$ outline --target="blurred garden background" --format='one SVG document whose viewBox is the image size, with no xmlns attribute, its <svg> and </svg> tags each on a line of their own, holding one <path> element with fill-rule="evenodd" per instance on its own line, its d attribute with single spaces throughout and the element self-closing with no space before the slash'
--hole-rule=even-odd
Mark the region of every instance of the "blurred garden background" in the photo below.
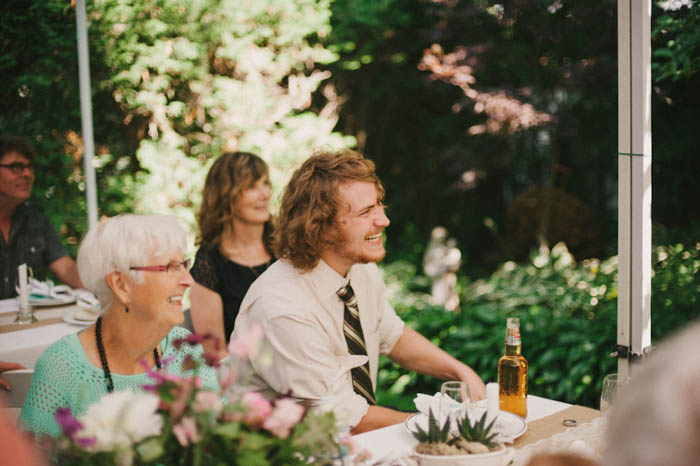
<svg viewBox="0 0 700 466">
<path fill-rule="evenodd" d="M 293 169 L 316 148 L 353 147 L 374 160 L 387 191 L 389 226 L 384 269 L 392 301 L 403 320 L 478 371 L 486 381 L 496 380 L 496 363 L 503 350 L 505 317 L 515 315 L 521 318 L 524 353 L 530 363 L 529 393 L 597 408 L 602 375 L 615 370 L 616 360 L 608 356 L 615 345 L 617 278 L 617 1 L 510 0 L 87 0 L 88 26 L 100 216 L 134 211 L 173 213 L 193 230 L 204 177 L 211 163 L 224 149 L 258 152 L 272 166 L 272 181 L 278 194 Z M 700 2 L 696 0 L 654 1 L 652 21 L 653 234 L 652 335 L 656 343 L 700 314 L 700 182 L 698 112 L 700 101 Z M 0 12 L 0 132 L 26 136 L 40 151 L 32 200 L 44 207 L 73 254 L 87 225 L 78 85 L 75 6 L 67 0 L 12 0 Z M 445 226 L 463 253 L 457 281 L 461 307 L 453 313 L 431 303 L 421 259 L 433 227 Z M 380 369 L 379 401 L 410 409 L 415 392 L 435 392 L 439 382 L 403 372 L 385 360 Z"/>
</svg>

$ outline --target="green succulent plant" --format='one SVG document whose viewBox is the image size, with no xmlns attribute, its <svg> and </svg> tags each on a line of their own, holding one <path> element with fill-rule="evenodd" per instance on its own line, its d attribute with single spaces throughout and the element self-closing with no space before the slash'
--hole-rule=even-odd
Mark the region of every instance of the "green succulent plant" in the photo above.
<svg viewBox="0 0 700 466">
<path fill-rule="evenodd" d="M 417 430 L 410 432 L 420 443 L 447 443 L 450 438 L 450 434 L 451 422 L 449 416 L 442 428 L 441 429 L 439 422 L 430 408 L 428 419 L 428 430 L 426 431 L 417 424 L 415 426 Z"/>
<path fill-rule="evenodd" d="M 494 441 L 498 434 L 496 433 L 490 433 L 495 423 L 495 418 L 486 426 L 486 420 L 487 412 L 484 412 L 479 420 L 475 420 L 473 425 L 468 415 L 465 414 L 464 418 L 457 421 L 457 426 L 461 437 L 470 442 L 475 442 L 480 443 L 490 448 L 494 447 L 498 444 Z"/>
</svg>

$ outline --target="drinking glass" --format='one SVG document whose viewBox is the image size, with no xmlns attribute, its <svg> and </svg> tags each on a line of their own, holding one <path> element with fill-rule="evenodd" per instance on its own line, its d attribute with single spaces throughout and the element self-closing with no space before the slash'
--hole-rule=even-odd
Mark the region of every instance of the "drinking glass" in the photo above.
<svg viewBox="0 0 700 466">
<path fill-rule="evenodd" d="M 604 377 L 602 388 L 600 406 L 600 410 L 604 412 L 610 409 L 619 390 L 628 383 L 629 377 L 622 376 L 621 374 L 613 373 L 614 374 L 609 374 Z"/>
<path fill-rule="evenodd" d="M 469 388 L 465 382 L 459 381 L 450 381 L 442 383 L 441 390 L 440 404 L 439 408 L 441 417 L 441 422 L 444 423 L 448 417 L 456 418 L 464 412 L 466 412 L 470 399 Z"/>
</svg>

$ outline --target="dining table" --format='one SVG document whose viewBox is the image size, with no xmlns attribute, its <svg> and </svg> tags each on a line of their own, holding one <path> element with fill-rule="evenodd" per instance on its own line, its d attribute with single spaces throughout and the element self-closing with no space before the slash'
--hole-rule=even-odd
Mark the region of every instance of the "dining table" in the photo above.
<svg viewBox="0 0 700 466">
<path fill-rule="evenodd" d="M 525 466 L 532 455 L 543 452 L 553 453 L 567 451 L 599 459 L 604 445 L 604 436 L 606 419 L 599 410 L 587 407 L 562 402 L 534 395 L 527 395 L 528 414 L 525 420 L 526 430 L 508 446 L 514 449 L 514 458 L 511 465 L 518 466 Z M 415 465 L 416 461 L 412 456 L 412 448 L 419 442 L 409 433 L 410 422 L 401 423 L 353 436 L 358 446 L 371 454 L 372 460 L 380 463 L 400 465 Z"/>
<path fill-rule="evenodd" d="M 0 300 L 0 361 L 15 362 L 32 369 L 44 350 L 63 336 L 80 331 L 92 322 L 80 322 L 70 318 L 80 307 L 74 302 L 40 306 L 34 306 L 34 316 L 38 321 L 30 324 L 15 324 L 14 320 L 19 308 L 19 301 L 14 298 Z"/>
<path fill-rule="evenodd" d="M 605 426 L 605 416 L 598 410 L 528 394 L 527 399 L 528 413 L 525 419 L 526 429 L 510 446 L 516 451 L 512 466 L 525 466 L 529 457 L 538 452 L 551 452 L 577 450 L 594 457 L 599 456 L 603 447 L 603 437 Z M 71 303 L 35 307 L 33 312 L 38 322 L 22 325 L 13 323 L 19 307 L 17 299 L 0 300 L 0 360 L 19 363 L 28 368 L 32 369 L 45 349 L 63 336 L 77 332 L 88 326 L 90 322 L 78 322 L 70 317 L 80 308 L 77 304 Z M 409 431 L 408 423 L 401 423 L 353 436 L 358 446 L 370 453 L 374 461 L 398 465 L 416 465 L 411 453 L 413 446 L 418 444 Z"/>
</svg>

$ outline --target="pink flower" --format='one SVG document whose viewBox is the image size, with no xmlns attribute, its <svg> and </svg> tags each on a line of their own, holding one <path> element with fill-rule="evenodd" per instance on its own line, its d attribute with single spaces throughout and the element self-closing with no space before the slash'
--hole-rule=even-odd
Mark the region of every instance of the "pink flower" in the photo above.
<svg viewBox="0 0 700 466">
<path fill-rule="evenodd" d="M 188 416 L 182 418 L 181 422 L 172 427 L 173 432 L 181 446 L 186 447 L 190 443 L 196 443 L 201 439 L 194 418 Z"/>
<path fill-rule="evenodd" d="M 263 427 L 280 438 L 284 438 L 288 437 L 293 426 L 301 420 L 305 412 L 305 408 L 293 400 L 288 398 L 275 401 L 275 408 L 270 416 L 263 422 Z"/>
<path fill-rule="evenodd" d="M 254 427 L 259 427 L 268 416 L 271 410 L 271 405 L 263 396 L 256 392 L 246 392 L 243 396 L 241 401 L 245 411 L 243 418 L 243 422 Z"/>
<path fill-rule="evenodd" d="M 223 408 L 223 404 L 217 393 L 206 390 L 201 390 L 196 394 L 193 406 L 194 412 L 202 412 L 209 411 L 214 412 L 217 416 Z"/>
<path fill-rule="evenodd" d="M 261 325 L 257 323 L 253 323 L 249 327 L 246 332 L 241 332 L 241 334 L 237 335 L 237 338 L 229 343 L 228 349 L 230 353 L 242 359 L 248 359 L 255 358 L 261 348 L 264 333 Z"/>
<path fill-rule="evenodd" d="M 176 388 L 175 399 L 168 408 L 170 415 L 173 420 L 177 420 L 184 412 L 186 408 L 192 392 L 196 385 L 198 388 L 198 378 L 185 379 L 179 387 Z"/>
<path fill-rule="evenodd" d="M 242 420 L 243 416 L 241 412 L 239 410 L 233 409 L 234 410 L 225 411 L 223 415 L 223 420 L 227 422 L 238 422 Z"/>
</svg>

